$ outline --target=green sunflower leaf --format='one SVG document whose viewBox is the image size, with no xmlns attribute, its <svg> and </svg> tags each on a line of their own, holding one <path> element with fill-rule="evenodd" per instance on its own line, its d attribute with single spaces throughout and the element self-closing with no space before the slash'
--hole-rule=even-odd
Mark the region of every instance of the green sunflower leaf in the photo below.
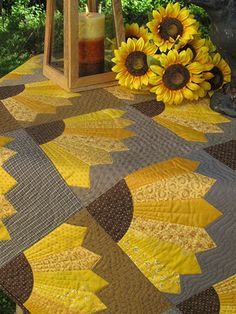
<svg viewBox="0 0 236 314">
<path fill-rule="evenodd" d="M 157 65 L 161 66 L 161 65 L 160 61 L 155 58 L 151 56 L 147 56 L 147 61 L 148 67 L 152 66 L 153 65 Z"/>
</svg>

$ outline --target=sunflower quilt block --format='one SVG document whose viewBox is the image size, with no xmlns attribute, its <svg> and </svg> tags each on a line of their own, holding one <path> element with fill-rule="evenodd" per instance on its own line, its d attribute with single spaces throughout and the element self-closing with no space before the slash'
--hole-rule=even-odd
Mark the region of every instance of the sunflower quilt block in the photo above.
<svg viewBox="0 0 236 314">
<path fill-rule="evenodd" d="M 91 167 L 96 165 L 113 164 L 112 155 L 113 152 L 120 152 L 128 150 L 128 148 L 123 141 L 135 135 L 134 132 L 127 129 L 126 128 L 133 124 L 133 122 L 123 117 L 126 111 L 113 109 L 106 109 L 103 110 L 83 115 L 73 117 L 63 120 L 64 125 L 64 129 L 61 135 L 52 140 L 40 145 L 43 150 L 53 163 L 68 185 L 70 186 L 86 188 L 90 188 L 90 175 Z"/>
<path fill-rule="evenodd" d="M 125 178 L 126 183 L 132 195 L 133 207 L 133 219 L 127 232 L 119 242 L 119 245 L 148 279 L 152 282 L 154 286 L 162 292 L 177 294 L 181 293 L 180 278 L 181 275 L 193 274 L 201 274 L 201 269 L 196 256 L 197 253 L 206 251 L 215 248 L 214 240 L 210 237 L 205 229 L 206 226 L 213 222 L 222 215 L 220 211 L 204 199 L 204 195 L 208 192 L 215 183 L 215 179 L 196 173 L 199 163 L 195 161 L 177 157 L 173 159 L 152 165 L 133 173 Z"/>
<path fill-rule="evenodd" d="M 81 94 L 66 92 L 56 84 L 52 82 L 47 80 L 47 81 L 38 82 L 21 85 L 22 89 L 18 94 L 11 96 L 1 101 L 9 112 L 21 125 L 25 127 L 32 124 L 35 124 L 35 120 L 41 115 L 46 115 L 49 119 L 53 119 L 55 117 L 58 110 L 63 107 L 67 107 L 72 105 L 70 100 L 75 97 L 79 97 Z M 37 121 L 36 124 L 40 124 Z"/>
<path fill-rule="evenodd" d="M 215 112 L 210 109 L 209 102 L 210 102 L 209 98 L 204 98 L 197 101 L 191 101 L 185 100 L 181 106 L 169 105 L 165 105 L 163 112 L 158 115 L 153 117 L 154 121 L 166 128 L 178 136 L 182 138 L 187 141 L 194 142 L 199 142 L 204 143 L 208 142 L 207 134 L 219 134 L 224 132 L 220 124 L 225 124 L 230 122 L 230 120 L 219 113 Z"/>
<path fill-rule="evenodd" d="M 31 247 L 26 250 L 12 262 L 13 274 L 17 273 L 19 277 L 27 278 L 17 297 L 26 310 L 33 314 L 44 314 L 59 313 L 63 314 L 94 313 L 106 309 L 106 305 L 102 302 L 96 294 L 109 283 L 94 272 L 93 269 L 100 260 L 100 256 L 85 248 L 83 243 L 87 233 L 87 227 L 76 226 L 64 223 Z M 10 279 L 9 283 L 12 289 L 14 286 L 14 280 L 18 280 L 13 275 Z"/>
</svg>

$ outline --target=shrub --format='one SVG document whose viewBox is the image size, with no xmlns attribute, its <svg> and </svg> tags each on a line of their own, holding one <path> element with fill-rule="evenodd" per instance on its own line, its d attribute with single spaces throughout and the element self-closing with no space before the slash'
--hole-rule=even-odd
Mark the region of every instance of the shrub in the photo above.
<svg viewBox="0 0 236 314">
<path fill-rule="evenodd" d="M 0 313 L 9 314 L 14 314 L 16 307 L 16 306 L 13 301 L 0 290 Z"/>
<path fill-rule="evenodd" d="M 16 0 L 12 6 L 10 12 L 8 11 L 3 12 L 3 15 L 0 20 L 0 67 L 1 75 L 4 75 L 18 66 L 28 59 L 30 55 L 42 52 L 43 51 L 44 31 L 45 11 L 43 5 L 37 4 L 30 6 L 28 0 Z"/>
</svg>

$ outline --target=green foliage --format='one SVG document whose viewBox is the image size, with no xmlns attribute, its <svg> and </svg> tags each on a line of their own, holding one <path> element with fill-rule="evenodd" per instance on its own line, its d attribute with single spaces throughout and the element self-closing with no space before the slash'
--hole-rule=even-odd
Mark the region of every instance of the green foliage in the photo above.
<svg viewBox="0 0 236 314">
<path fill-rule="evenodd" d="M 124 18 L 126 23 L 135 23 L 135 22 L 141 25 L 145 24 L 147 22 L 152 11 L 155 7 L 153 4 L 153 0 L 144 0 L 146 1 L 140 0 L 123 0 L 122 2 Z"/>
<path fill-rule="evenodd" d="M 4 10 L 2 16 L 0 19 L 0 74 L 3 75 L 14 69 L 26 60 L 33 54 L 39 53 L 43 51 L 44 31 L 45 12 L 43 5 L 37 4 L 30 6 L 28 0 L 17 0 L 11 7 L 10 12 Z"/>
<path fill-rule="evenodd" d="M 16 306 L 12 300 L 7 297 L 9 296 L 6 296 L 1 290 L 0 293 L 0 313 L 9 314 L 14 314 L 15 312 Z"/>
<path fill-rule="evenodd" d="M 4 75 L 26 61 L 31 55 L 43 52 L 44 33 L 45 13 L 45 1 L 35 0 L 3 0 L 3 11 L 0 17 L 0 76 Z M 126 23 L 136 22 L 140 25 L 145 24 L 151 17 L 152 11 L 160 6 L 166 6 L 170 1 L 174 2 L 174 0 L 122 0 L 124 19 Z M 200 28 L 204 36 L 208 36 L 209 20 L 207 15 L 204 10 L 194 5 L 189 4 L 188 0 L 180 0 L 181 6 L 187 6 L 195 16 L 200 23 Z M 55 52 L 61 49 L 63 41 L 63 17 L 61 12 L 58 10 L 55 18 L 55 37 L 54 46 Z M 110 34 L 112 29 L 111 8 L 111 0 L 101 0 L 103 11 L 106 14 L 108 30 Z M 80 0 L 80 9 L 84 10 L 87 0 Z"/>
<path fill-rule="evenodd" d="M 189 7 L 192 13 L 199 22 L 200 24 L 200 28 L 201 32 L 204 37 L 208 37 L 209 35 L 209 31 L 210 21 L 208 16 L 205 10 L 204 9 L 192 4 Z"/>
</svg>

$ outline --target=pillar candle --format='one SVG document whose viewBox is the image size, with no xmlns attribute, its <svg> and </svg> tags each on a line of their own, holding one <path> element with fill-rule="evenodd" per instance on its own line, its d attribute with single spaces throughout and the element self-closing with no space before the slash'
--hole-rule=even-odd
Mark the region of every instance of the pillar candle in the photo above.
<svg viewBox="0 0 236 314">
<path fill-rule="evenodd" d="M 89 12 L 87 13 L 80 13 L 79 16 L 79 75 L 81 76 L 92 75 L 104 72 L 104 48 L 105 26 L 105 18 L 104 14 L 99 13 L 95 12 Z"/>
</svg>

